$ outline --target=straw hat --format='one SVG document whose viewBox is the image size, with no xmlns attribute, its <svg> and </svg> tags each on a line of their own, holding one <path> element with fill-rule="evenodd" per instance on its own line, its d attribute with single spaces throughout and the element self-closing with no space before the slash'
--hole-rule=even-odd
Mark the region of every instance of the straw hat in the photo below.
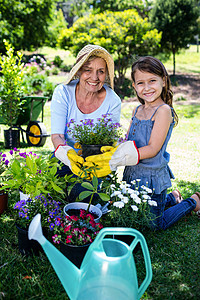
<svg viewBox="0 0 200 300">
<path fill-rule="evenodd" d="M 77 57 L 75 65 L 74 65 L 69 74 L 68 77 L 67 81 L 65 83 L 67 84 L 72 80 L 76 78 L 77 78 L 77 73 L 83 65 L 89 58 L 91 56 L 97 56 L 102 58 L 106 61 L 108 72 L 108 78 L 107 82 L 111 87 L 113 90 L 114 86 L 114 62 L 112 57 L 105 48 L 102 47 L 97 45 L 91 45 L 89 44 L 82 48 L 78 54 Z"/>
</svg>

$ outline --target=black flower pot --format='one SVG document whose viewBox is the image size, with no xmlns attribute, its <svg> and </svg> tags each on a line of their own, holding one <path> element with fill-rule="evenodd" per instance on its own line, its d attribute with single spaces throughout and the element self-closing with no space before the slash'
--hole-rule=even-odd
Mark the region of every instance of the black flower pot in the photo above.
<svg viewBox="0 0 200 300">
<path fill-rule="evenodd" d="M 29 256 L 34 254 L 34 255 L 38 256 L 40 252 L 42 253 L 44 252 L 41 246 L 37 241 L 28 239 L 28 229 L 21 228 L 19 225 L 15 224 L 18 232 L 18 244 L 19 252 L 24 256 Z M 48 233 L 47 231 L 43 230 L 44 236 L 47 237 Z"/>
<path fill-rule="evenodd" d="M 80 268 L 81 264 L 86 253 L 90 245 L 91 244 L 88 244 L 80 246 L 72 245 L 68 244 L 64 244 L 62 241 L 60 244 L 60 252 L 64 255 L 74 264 L 79 268 Z"/>
<path fill-rule="evenodd" d="M 6 193 L 1 191 L 0 194 L 0 215 L 7 209 L 8 201 L 8 194 Z"/>
<path fill-rule="evenodd" d="M 20 145 L 20 133 L 19 129 L 12 128 L 11 130 L 11 128 L 7 130 L 4 130 L 4 140 L 5 148 L 7 149 L 18 148 Z"/>
<path fill-rule="evenodd" d="M 100 154 L 102 153 L 101 150 L 100 150 L 103 145 L 84 145 L 83 143 L 82 148 L 82 157 L 85 158 L 88 156 Z"/>
</svg>

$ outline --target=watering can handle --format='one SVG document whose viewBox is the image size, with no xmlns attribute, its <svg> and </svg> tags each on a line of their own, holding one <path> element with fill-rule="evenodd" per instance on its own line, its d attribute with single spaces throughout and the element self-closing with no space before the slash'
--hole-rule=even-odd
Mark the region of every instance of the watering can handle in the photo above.
<svg viewBox="0 0 200 300">
<path fill-rule="evenodd" d="M 130 245 L 130 251 L 132 252 L 138 243 L 140 242 L 144 257 L 145 261 L 146 274 L 145 278 L 140 286 L 138 290 L 138 299 L 140 299 L 151 281 L 152 277 L 152 273 L 151 262 L 148 247 L 146 243 L 146 241 L 144 237 L 140 232 L 135 229 L 131 228 L 117 228 L 108 227 L 101 229 L 101 230 L 90 247 L 98 248 L 99 247 L 103 252 L 103 247 L 102 242 L 103 238 L 107 235 L 127 235 L 134 236 L 135 238 Z"/>
<path fill-rule="evenodd" d="M 150 256 L 148 248 L 146 241 L 144 237 L 139 231 L 135 230 L 135 238 L 132 242 L 130 246 L 130 249 L 133 251 L 137 244 L 140 242 L 140 243 L 144 257 L 145 264 L 146 274 L 145 278 L 141 284 L 138 290 L 138 299 L 140 299 L 144 293 L 145 291 L 152 279 L 152 270 Z"/>
</svg>

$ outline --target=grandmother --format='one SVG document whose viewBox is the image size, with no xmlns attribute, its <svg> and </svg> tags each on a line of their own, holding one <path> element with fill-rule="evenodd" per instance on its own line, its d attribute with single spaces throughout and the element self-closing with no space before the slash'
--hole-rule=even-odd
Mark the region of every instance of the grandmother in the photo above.
<svg viewBox="0 0 200 300">
<path fill-rule="evenodd" d="M 77 175 L 80 172 L 79 163 L 83 164 L 83 158 L 77 155 L 77 151 L 74 147 L 75 141 L 67 132 L 67 128 L 66 124 L 72 119 L 74 119 L 76 123 L 80 123 L 80 120 L 89 119 L 93 119 L 95 123 L 99 121 L 96 120 L 103 115 L 109 113 L 114 123 L 120 121 L 121 104 L 121 100 L 117 94 L 113 91 L 114 83 L 114 63 L 113 59 L 106 49 L 97 45 L 87 45 L 81 49 L 77 56 L 76 62 L 70 72 L 66 83 L 58 85 L 54 91 L 51 103 L 51 138 L 55 149 L 54 154 L 64 165 L 58 175 L 63 176 L 72 172 Z"/>
</svg>

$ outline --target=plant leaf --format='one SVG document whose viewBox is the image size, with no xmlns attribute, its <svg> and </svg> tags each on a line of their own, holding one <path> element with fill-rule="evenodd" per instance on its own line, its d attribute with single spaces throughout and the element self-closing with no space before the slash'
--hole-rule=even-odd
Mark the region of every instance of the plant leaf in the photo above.
<svg viewBox="0 0 200 300">
<path fill-rule="evenodd" d="M 79 199 L 82 200 L 92 195 L 92 192 L 88 191 L 84 191 L 79 194 Z"/>
<path fill-rule="evenodd" d="M 92 182 L 95 189 L 97 189 L 98 185 L 98 180 L 96 176 L 93 176 Z"/>
<path fill-rule="evenodd" d="M 85 188 L 86 188 L 93 191 L 94 189 L 93 185 L 92 185 L 88 182 L 83 182 L 81 185 Z"/>
<path fill-rule="evenodd" d="M 98 193 L 98 194 L 101 199 L 101 200 L 105 201 L 109 201 L 110 200 L 110 196 L 104 193 Z"/>
</svg>

